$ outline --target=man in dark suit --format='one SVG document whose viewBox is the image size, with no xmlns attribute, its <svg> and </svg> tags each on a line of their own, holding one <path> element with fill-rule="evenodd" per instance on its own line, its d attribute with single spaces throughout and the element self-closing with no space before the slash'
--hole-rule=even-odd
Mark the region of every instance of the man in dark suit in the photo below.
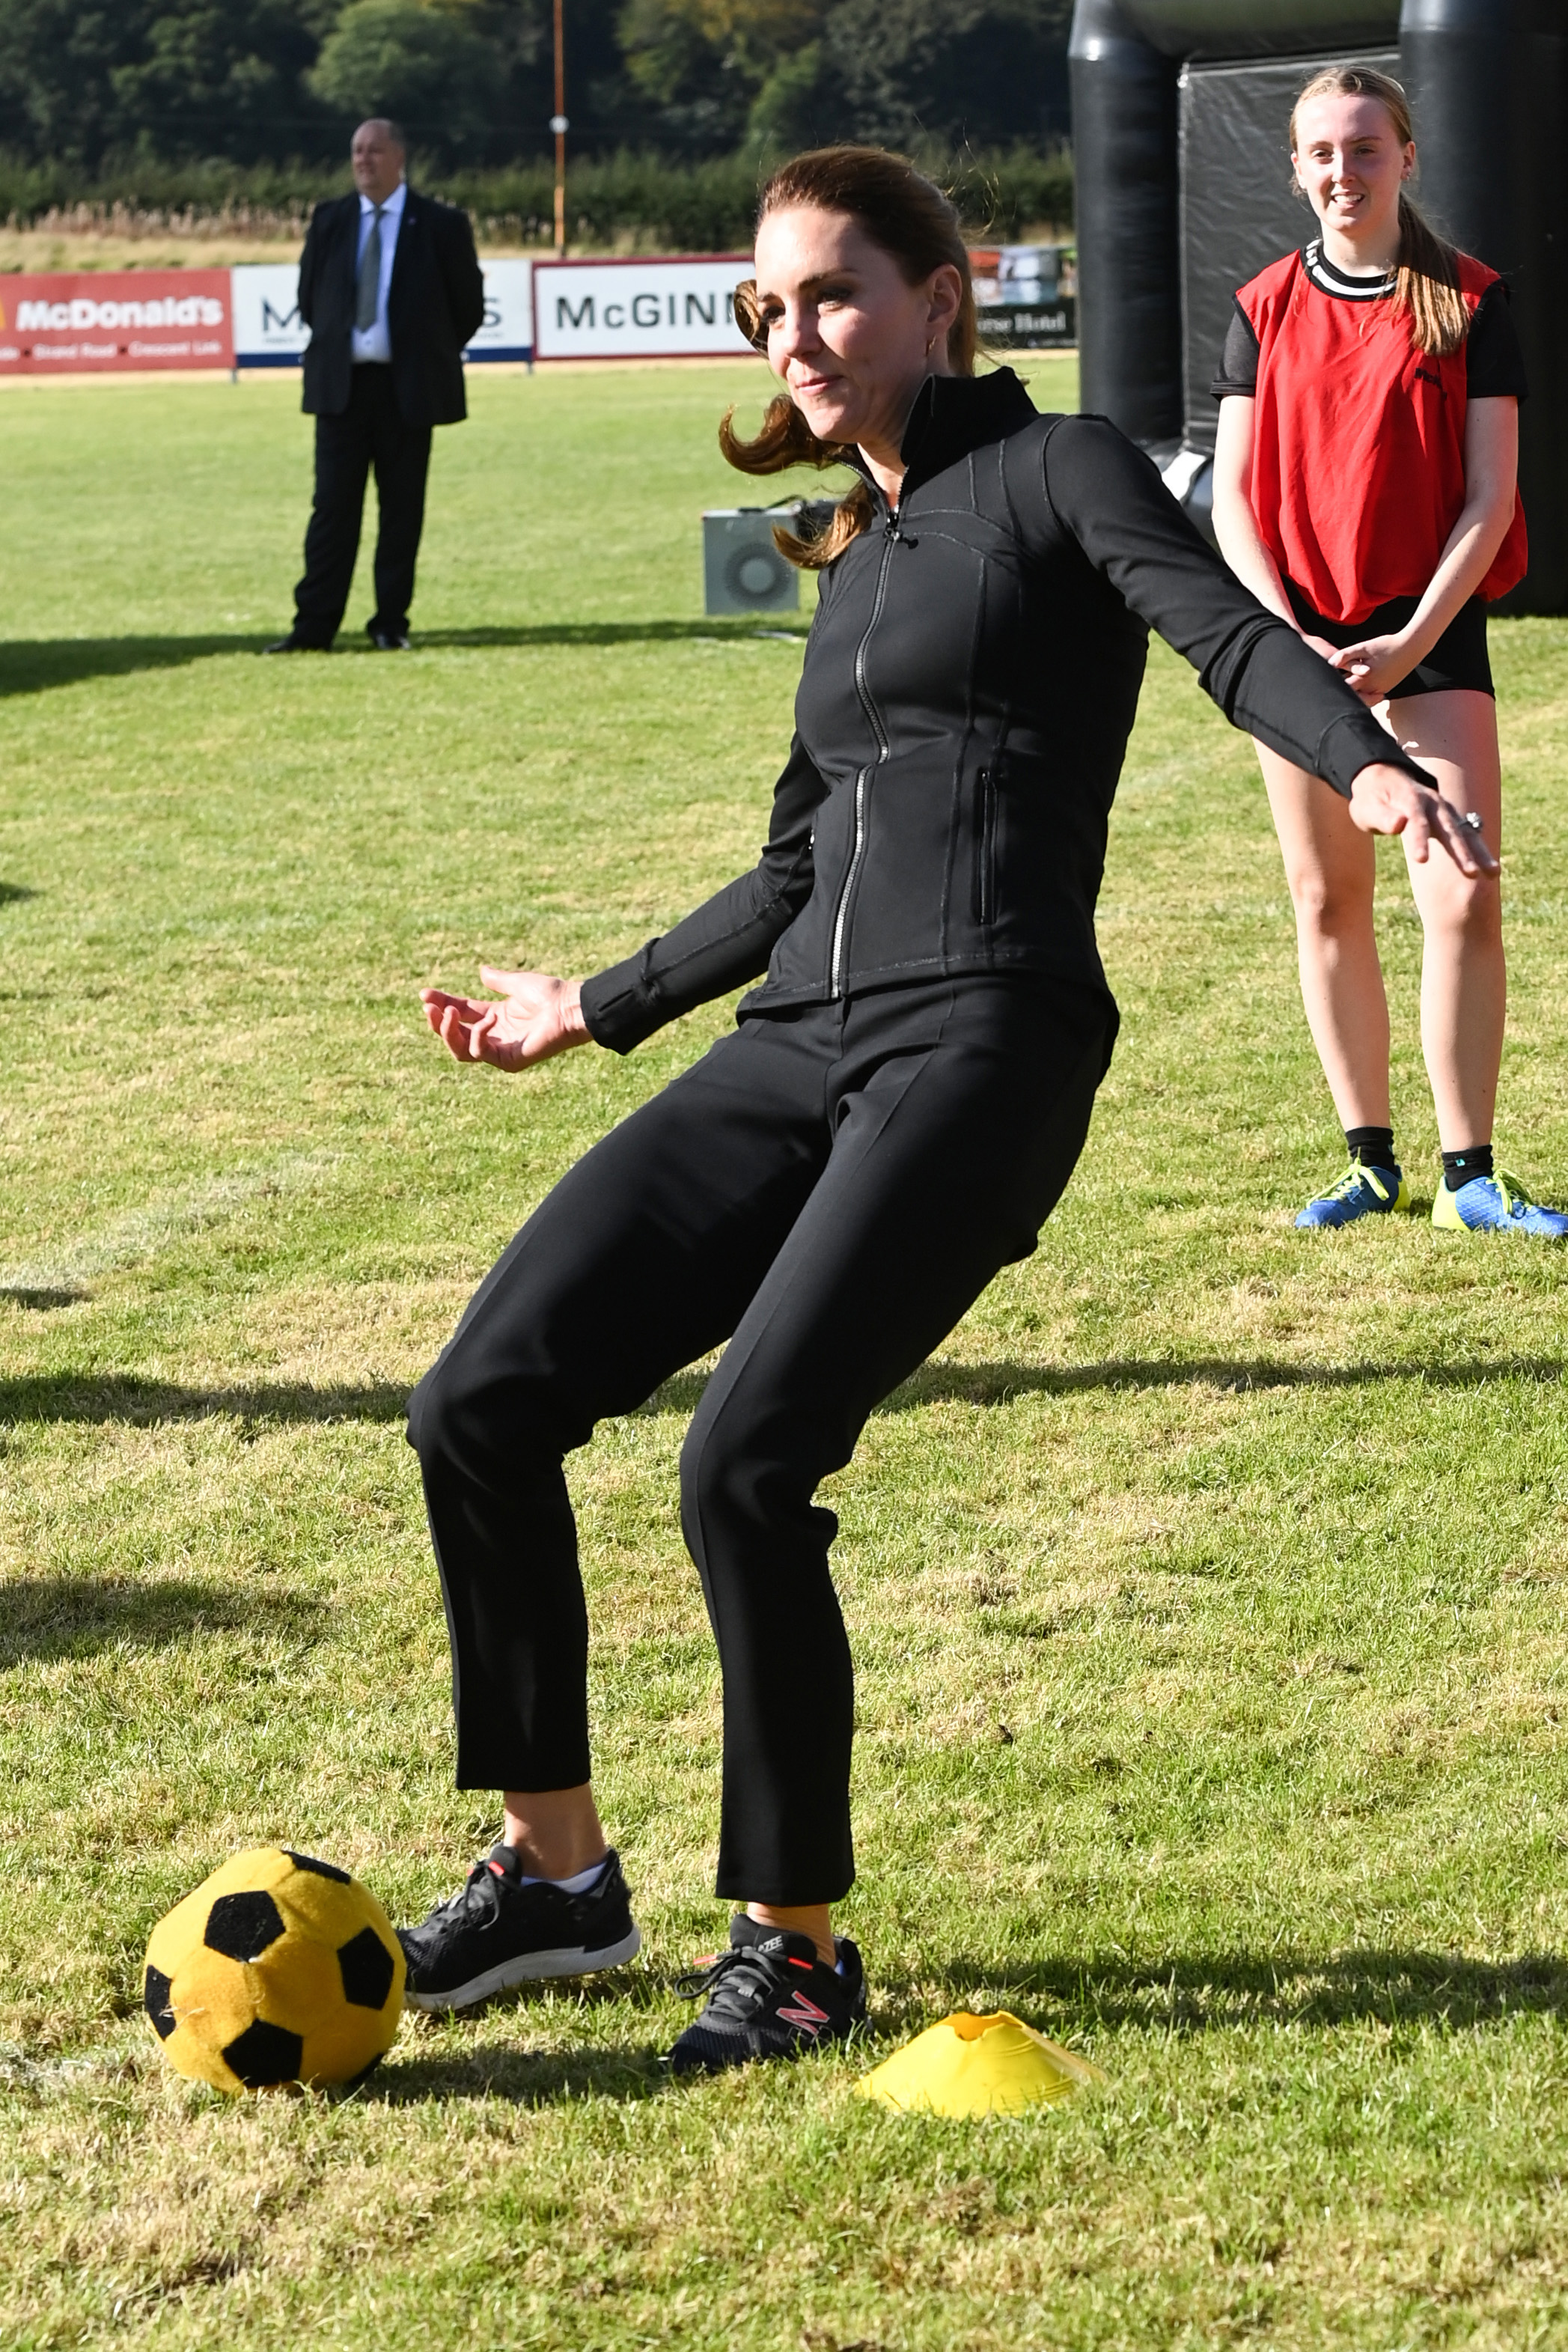
<svg viewBox="0 0 1568 2352">
<path fill-rule="evenodd" d="M 326 649 L 341 624 L 357 557 L 368 473 L 374 469 L 381 514 L 373 569 L 377 605 L 367 630 L 377 650 L 406 649 L 416 555 L 422 530 L 432 427 L 465 417 L 462 352 L 484 320 L 483 280 L 466 214 L 413 193 L 407 185 L 402 135 L 392 121 L 379 118 L 361 124 L 350 147 L 356 194 L 316 207 L 301 258 L 298 308 L 312 336 L 304 359 L 303 409 L 316 417 L 315 492 L 292 630 L 268 652 Z"/>
</svg>

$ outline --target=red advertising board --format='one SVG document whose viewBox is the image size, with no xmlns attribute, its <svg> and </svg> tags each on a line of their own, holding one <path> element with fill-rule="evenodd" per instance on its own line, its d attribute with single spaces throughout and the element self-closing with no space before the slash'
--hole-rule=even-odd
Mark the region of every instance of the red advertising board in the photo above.
<svg viewBox="0 0 1568 2352">
<path fill-rule="evenodd" d="M 124 370 L 229 368 L 235 363 L 231 277 L 227 269 L 146 270 L 0 275 L 0 376 Z"/>
</svg>

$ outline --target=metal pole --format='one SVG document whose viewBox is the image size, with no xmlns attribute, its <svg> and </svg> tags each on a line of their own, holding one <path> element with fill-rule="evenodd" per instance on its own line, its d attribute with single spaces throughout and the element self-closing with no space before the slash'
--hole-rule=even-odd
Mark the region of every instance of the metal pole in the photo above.
<svg viewBox="0 0 1568 2352">
<path fill-rule="evenodd" d="M 566 247 L 565 176 L 566 169 L 566 136 L 569 126 L 565 110 L 565 78 L 563 0 L 553 0 L 554 75 L 554 114 L 549 124 L 555 137 L 554 248 L 558 257 L 564 255 Z"/>
</svg>

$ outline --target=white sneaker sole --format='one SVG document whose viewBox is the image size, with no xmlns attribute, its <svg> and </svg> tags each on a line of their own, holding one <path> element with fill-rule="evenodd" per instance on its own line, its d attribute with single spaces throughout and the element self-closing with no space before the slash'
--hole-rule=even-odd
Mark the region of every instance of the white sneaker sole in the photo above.
<svg viewBox="0 0 1568 2352">
<path fill-rule="evenodd" d="M 641 1934 L 634 1924 L 626 1937 L 608 1947 L 591 1950 L 582 1948 L 570 1948 L 523 1954 L 455 1988 L 426 1994 L 405 1988 L 404 2008 L 430 2013 L 471 2007 L 525 1982 L 576 1978 L 618 1967 L 635 1956 L 641 1946 Z"/>
</svg>

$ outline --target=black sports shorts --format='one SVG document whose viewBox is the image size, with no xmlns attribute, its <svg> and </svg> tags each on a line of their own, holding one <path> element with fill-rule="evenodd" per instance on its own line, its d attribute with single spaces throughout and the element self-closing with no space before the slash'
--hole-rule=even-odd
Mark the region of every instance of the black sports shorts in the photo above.
<svg viewBox="0 0 1568 2352">
<path fill-rule="evenodd" d="M 1428 654 L 1393 691 L 1398 698 L 1462 688 L 1495 696 L 1487 645 L 1487 604 L 1477 595 L 1463 606 Z M 1307 632 L 1338 646 L 1351 646 L 1371 636 L 1391 634 L 1406 625 L 1416 609 L 1418 597 L 1401 597 L 1385 602 L 1363 621 L 1350 624 L 1327 619 L 1313 611 L 1292 583 L 1284 583 L 1299 624 Z"/>
</svg>

